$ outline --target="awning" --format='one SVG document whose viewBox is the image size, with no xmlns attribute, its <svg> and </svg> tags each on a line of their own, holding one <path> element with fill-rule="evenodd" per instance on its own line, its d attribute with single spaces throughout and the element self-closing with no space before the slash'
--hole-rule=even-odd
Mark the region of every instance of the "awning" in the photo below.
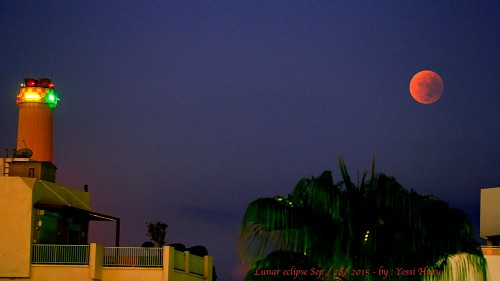
<svg viewBox="0 0 500 281">
<path fill-rule="evenodd" d="M 49 204 L 35 203 L 34 207 L 41 210 L 47 210 L 56 212 L 60 212 L 80 216 L 87 217 L 91 221 L 115 221 L 116 225 L 115 232 L 115 246 L 117 247 L 119 246 L 120 232 L 120 218 L 115 217 L 91 211 L 81 209 L 67 205 L 57 205 Z"/>
</svg>

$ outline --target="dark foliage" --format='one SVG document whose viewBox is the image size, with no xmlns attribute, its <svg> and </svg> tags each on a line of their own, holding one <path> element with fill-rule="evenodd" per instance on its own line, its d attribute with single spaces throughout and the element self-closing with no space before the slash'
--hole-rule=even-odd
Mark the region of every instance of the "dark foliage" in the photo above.
<svg viewBox="0 0 500 281">
<path fill-rule="evenodd" d="M 414 190 L 406 190 L 393 178 L 380 173 L 375 175 L 373 163 L 370 179 L 366 179 L 367 173 L 364 174 L 357 185 L 352 182 L 342 158 L 338 160 L 343 180 L 335 184 L 330 171 L 326 171 L 317 178 L 308 178 L 300 180 L 291 194 L 272 198 L 260 198 L 249 204 L 244 217 L 240 239 L 243 256 L 255 266 L 262 260 L 273 258 L 271 254 L 277 251 L 299 253 L 297 264 L 305 257 L 323 268 L 346 268 L 367 269 L 372 273 L 382 266 L 389 269 L 404 268 L 424 268 L 444 270 L 442 274 L 449 274 L 453 271 L 464 277 L 469 270 L 476 273 L 476 280 L 486 280 L 486 264 L 479 245 L 474 239 L 473 230 L 468 218 L 463 211 L 450 207 L 447 203 L 434 196 L 419 195 Z M 461 261 L 447 267 L 449 259 L 454 257 Z M 421 276 L 409 276 L 402 280 L 419 280 Z M 376 280 L 377 276 L 370 276 L 362 280 Z"/>
</svg>

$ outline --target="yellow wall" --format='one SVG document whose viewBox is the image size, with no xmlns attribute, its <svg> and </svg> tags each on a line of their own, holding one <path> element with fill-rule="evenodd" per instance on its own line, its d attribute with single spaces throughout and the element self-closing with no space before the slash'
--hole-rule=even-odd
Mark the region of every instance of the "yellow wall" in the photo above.
<svg viewBox="0 0 500 281">
<path fill-rule="evenodd" d="M 135 280 L 140 281 L 156 281 L 154 280 L 162 281 L 163 270 L 160 268 L 125 268 L 103 268 L 102 273 L 102 280 L 105 281 Z"/>
<path fill-rule="evenodd" d="M 0 277 L 29 277 L 31 261 L 32 218 L 33 205 L 32 198 L 32 191 L 30 187 L 34 185 L 35 179 L 15 177 L 0 177 L 0 273 Z"/>
<path fill-rule="evenodd" d="M 483 239 L 489 236 L 496 236 L 500 235 L 500 187 L 495 188 L 487 188 L 481 189 L 480 214 L 480 235 Z"/>
<path fill-rule="evenodd" d="M 487 261 L 488 267 L 489 281 L 500 281 L 500 255 L 485 255 L 485 257 Z"/>
<path fill-rule="evenodd" d="M 61 280 L 82 281 L 94 280 L 111 281 L 121 281 L 125 280 L 130 281 L 201 281 L 206 279 L 196 276 L 186 274 L 182 272 L 175 272 L 164 279 L 162 268 L 126 268 L 122 267 L 114 268 L 103 268 L 102 273 L 102 279 L 93 279 L 89 274 L 89 266 L 72 266 L 66 265 L 62 266 L 54 265 L 33 265 L 31 271 L 31 277 L 28 279 L 15 279 L 7 278 L 4 280 L 47 281 Z M 0 281 L 4 279 L 0 277 Z"/>
<path fill-rule="evenodd" d="M 92 279 L 89 273 L 90 269 L 89 266 L 70 266 L 66 265 L 62 266 L 54 265 L 33 265 L 32 268 L 30 281 L 46 281 L 61 280 L 84 281 L 91 280 L 114 281 L 121 281 L 125 280 L 130 281 L 197 281 L 206 280 L 204 278 L 187 274 L 177 271 L 173 272 L 170 276 L 163 277 L 163 268 L 131 268 L 120 267 L 112 268 L 108 267 L 102 269 L 102 279 Z"/>
<path fill-rule="evenodd" d="M 67 265 L 63 266 L 51 265 L 33 265 L 32 267 L 30 281 L 34 281 L 65 280 L 72 280 L 76 281 L 91 280 L 89 277 L 89 266 L 73 266 Z M 122 280 L 127 280 L 126 278 Z"/>
<path fill-rule="evenodd" d="M 33 178 L 19 177 L 0 177 L 0 277 L 29 277 L 31 261 L 31 244 L 33 240 L 35 210 L 32 206 L 37 202 L 45 204 L 68 205 L 85 210 L 90 210 L 90 198 L 89 193 L 80 190 Z"/>
<path fill-rule="evenodd" d="M 202 277 L 197 276 L 184 273 L 185 272 L 174 271 L 172 280 L 175 281 L 198 281 L 203 280 Z M 209 279 L 207 280 L 211 280 L 213 279 Z M 168 280 L 163 280 L 166 281 Z M 169 279 L 168 281 L 170 281 Z"/>
</svg>

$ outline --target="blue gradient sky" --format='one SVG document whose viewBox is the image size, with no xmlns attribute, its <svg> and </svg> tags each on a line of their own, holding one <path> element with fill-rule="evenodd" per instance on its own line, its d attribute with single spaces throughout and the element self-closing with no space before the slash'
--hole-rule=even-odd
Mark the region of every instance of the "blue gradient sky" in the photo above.
<svg viewBox="0 0 500 281">
<path fill-rule="evenodd" d="M 372 157 L 377 156 L 377 170 L 396 177 L 403 186 L 423 194 L 434 194 L 466 212 L 478 228 L 480 188 L 500 186 L 500 43 L 500 5 L 497 1 L 36 1 L 0 1 L 0 104 L 1 146 L 15 148 L 17 132 L 17 109 L 15 101 L 19 85 L 25 77 L 52 77 L 62 100 L 55 112 L 54 162 L 58 169 L 58 182 L 79 188 L 89 184 L 93 210 L 122 218 L 122 246 L 138 246 L 147 240 L 145 222 L 160 220 L 168 223 L 167 243 L 181 242 L 187 246 L 204 245 L 214 257 L 219 280 L 240 280 L 237 274 L 239 265 L 236 244 L 241 220 L 247 204 L 257 198 L 288 194 L 300 178 L 332 170 L 338 181 L 337 155 L 342 154 L 352 175 L 369 168 Z M 444 96 L 437 103 L 430 105 L 417 104 L 410 96 L 407 85 L 414 74 L 425 69 L 437 71 L 445 82 Z M 91 239 L 104 244 L 113 244 L 113 223 L 93 224 Z"/>
</svg>

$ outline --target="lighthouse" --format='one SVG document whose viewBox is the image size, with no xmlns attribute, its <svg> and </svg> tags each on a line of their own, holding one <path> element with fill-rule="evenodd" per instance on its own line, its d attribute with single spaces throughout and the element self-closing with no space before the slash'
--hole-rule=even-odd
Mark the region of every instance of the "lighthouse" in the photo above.
<svg viewBox="0 0 500 281">
<path fill-rule="evenodd" d="M 17 151 L 31 151 L 33 155 L 25 155 L 34 160 L 42 162 L 52 162 L 53 144 L 53 112 L 57 105 L 59 99 L 54 89 L 54 85 L 50 79 L 44 78 L 36 79 L 30 78 L 26 78 L 21 86 L 16 102 L 19 107 L 18 132 L 17 143 Z"/>
</svg>

